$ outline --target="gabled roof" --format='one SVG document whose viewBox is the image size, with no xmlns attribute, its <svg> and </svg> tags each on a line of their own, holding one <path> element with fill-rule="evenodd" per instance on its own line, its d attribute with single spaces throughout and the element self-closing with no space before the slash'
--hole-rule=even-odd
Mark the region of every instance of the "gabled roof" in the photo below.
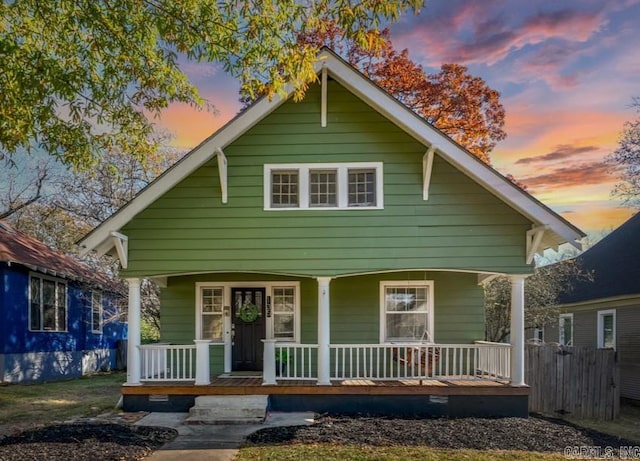
<svg viewBox="0 0 640 461">
<path fill-rule="evenodd" d="M 385 91 L 326 47 L 320 54 L 314 68 L 318 74 L 325 68 L 330 76 L 374 109 L 428 148 L 433 148 L 438 155 L 533 222 L 533 227 L 545 230 L 538 249 L 553 247 L 568 242 L 579 248 L 577 240 L 585 236 L 583 232 L 529 194 L 518 187 L 495 170 L 482 162 Z M 169 190 L 285 102 L 293 92 L 293 85 L 287 85 L 284 96 L 277 96 L 272 99 L 262 98 L 241 113 L 194 149 L 143 190 L 131 201 L 78 242 L 81 247 L 81 255 L 95 249 L 100 255 L 112 251 L 115 244 L 113 233 L 119 231 L 138 214 Z"/>
<path fill-rule="evenodd" d="M 637 213 L 615 230 L 575 259 L 583 271 L 593 271 L 593 281 L 583 280 L 575 282 L 573 291 L 560 297 L 559 303 L 566 304 L 629 295 L 640 295 L 640 213 Z"/>
<path fill-rule="evenodd" d="M 110 285 L 114 282 L 102 275 L 92 271 L 85 265 L 73 258 L 50 248 L 42 242 L 28 235 L 18 231 L 4 221 L 0 221 L 0 262 L 5 262 L 9 264 L 18 264 L 33 270 L 59 277 L 73 280 L 92 281 L 101 285 Z"/>
</svg>

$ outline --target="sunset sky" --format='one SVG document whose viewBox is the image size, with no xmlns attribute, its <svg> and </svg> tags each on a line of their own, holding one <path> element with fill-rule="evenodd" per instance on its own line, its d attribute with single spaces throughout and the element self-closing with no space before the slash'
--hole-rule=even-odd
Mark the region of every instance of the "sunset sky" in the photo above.
<svg viewBox="0 0 640 461">
<path fill-rule="evenodd" d="M 491 88 L 498 90 L 507 115 L 506 124 L 507 139 L 498 144 L 491 156 L 494 166 L 504 174 L 510 173 L 526 185 L 531 193 L 594 237 L 619 225 L 631 215 L 632 210 L 611 199 L 610 194 L 615 178 L 603 163 L 603 158 L 614 150 L 624 122 L 638 117 L 630 106 L 633 96 L 640 96 L 640 0 L 574 0 L 552 1 L 506 0 L 430 0 L 418 16 L 408 15 L 392 27 L 392 40 L 396 49 L 408 48 L 410 58 L 422 65 L 427 72 L 437 72 L 442 63 L 457 63 L 467 66 L 472 74 L 483 78 Z M 174 134 L 173 144 L 180 149 L 192 148 L 235 115 L 239 108 L 237 83 L 214 65 L 185 64 L 185 70 L 204 95 L 217 109 L 219 113 L 197 112 L 185 106 L 175 105 L 166 110 L 159 124 Z"/>
</svg>

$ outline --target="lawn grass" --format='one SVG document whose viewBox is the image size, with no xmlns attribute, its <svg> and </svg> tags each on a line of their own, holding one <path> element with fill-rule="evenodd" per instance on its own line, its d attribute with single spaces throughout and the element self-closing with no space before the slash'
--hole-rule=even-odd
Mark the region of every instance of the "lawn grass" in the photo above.
<svg viewBox="0 0 640 461">
<path fill-rule="evenodd" d="M 401 461 L 410 460 L 433 461 L 439 460 L 460 461 L 532 461 L 536 460 L 549 461 L 566 461 L 566 457 L 560 454 L 550 454 L 534 452 L 490 450 L 463 450 L 439 449 L 424 447 L 389 447 L 355 446 L 332 444 L 318 444 L 306 445 L 299 444 L 295 445 L 282 445 L 241 448 L 234 461 L 250 461 L 254 460 L 267 461 L 324 461 L 333 460 L 356 461 Z"/>
<path fill-rule="evenodd" d="M 620 409 L 620 414 L 619 418 L 613 421 L 606 421 L 587 419 L 580 419 L 568 417 L 565 419 L 579 426 L 585 427 L 609 434 L 628 439 L 640 443 L 640 404 L 622 403 Z"/>
<path fill-rule="evenodd" d="M 0 386 L 0 424 L 18 423 L 44 423 L 84 416 L 94 416 L 114 408 L 120 396 L 120 388 L 126 379 L 126 374 L 122 372 L 104 373 L 72 380 L 45 383 L 41 384 L 10 384 Z"/>
</svg>

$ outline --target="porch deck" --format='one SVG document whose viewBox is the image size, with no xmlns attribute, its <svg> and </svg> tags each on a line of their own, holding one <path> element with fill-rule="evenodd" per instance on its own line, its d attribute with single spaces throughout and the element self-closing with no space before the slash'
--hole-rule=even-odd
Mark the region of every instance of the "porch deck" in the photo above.
<svg viewBox="0 0 640 461">
<path fill-rule="evenodd" d="M 485 379 L 459 380 L 441 377 L 437 380 L 420 379 L 407 379 L 384 381 L 361 379 L 331 380 L 331 386 L 318 386 L 315 380 L 278 380 L 276 385 L 264 385 L 261 377 L 216 377 L 207 385 L 196 385 L 192 383 L 178 382 L 149 383 L 133 386 L 124 385 L 121 390 L 123 395 L 177 395 L 188 396 L 211 395 L 402 395 L 467 395 L 525 396 L 529 394 L 529 387 L 512 386 L 508 383 Z"/>
</svg>

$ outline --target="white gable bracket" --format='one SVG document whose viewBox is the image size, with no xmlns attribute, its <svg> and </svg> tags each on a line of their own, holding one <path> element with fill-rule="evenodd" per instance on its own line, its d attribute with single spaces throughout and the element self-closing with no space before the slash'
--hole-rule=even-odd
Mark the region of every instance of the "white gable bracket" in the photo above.
<svg viewBox="0 0 640 461">
<path fill-rule="evenodd" d="M 215 154 L 217 158 L 217 161 L 222 198 L 222 203 L 226 204 L 228 199 L 227 178 L 227 159 L 221 148 L 217 147 L 215 151 Z"/>
<path fill-rule="evenodd" d="M 122 268 L 127 270 L 128 264 L 128 237 L 125 235 L 118 232 L 112 231 L 111 233 L 111 237 L 114 245 Z"/>
<path fill-rule="evenodd" d="M 436 147 L 432 145 L 423 156 L 423 200 L 428 200 L 429 196 L 430 179 L 431 179 L 433 160 Z"/>
<path fill-rule="evenodd" d="M 531 229 L 526 232 L 526 264 L 531 264 L 533 261 L 535 255 L 538 251 L 544 235 L 545 230 L 547 230 L 548 226 L 539 226 Z"/>
<path fill-rule="evenodd" d="M 321 74 L 321 127 L 327 127 L 327 68 L 323 64 Z"/>
</svg>

